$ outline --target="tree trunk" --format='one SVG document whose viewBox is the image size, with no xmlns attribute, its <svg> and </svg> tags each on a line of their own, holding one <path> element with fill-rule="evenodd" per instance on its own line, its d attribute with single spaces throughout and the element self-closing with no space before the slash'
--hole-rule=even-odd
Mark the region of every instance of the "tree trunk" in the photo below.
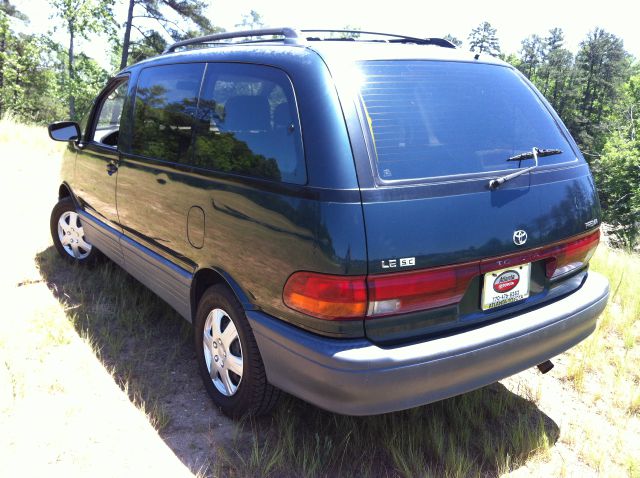
<svg viewBox="0 0 640 478">
<path fill-rule="evenodd" d="M 75 119 L 75 98 L 73 93 L 75 70 L 74 42 L 74 23 L 71 19 L 69 22 L 69 32 L 70 36 L 69 49 L 68 59 L 69 65 L 68 64 L 69 84 L 70 91 L 69 98 L 69 111 L 70 119 Z"/>
<path fill-rule="evenodd" d="M 133 11 L 135 0 L 129 0 L 129 6 L 128 10 L 127 21 L 125 25 L 125 30 L 122 49 L 122 54 L 120 66 L 120 69 L 124 69 L 127 65 L 129 51 L 130 41 L 130 37 L 132 22 Z"/>
</svg>

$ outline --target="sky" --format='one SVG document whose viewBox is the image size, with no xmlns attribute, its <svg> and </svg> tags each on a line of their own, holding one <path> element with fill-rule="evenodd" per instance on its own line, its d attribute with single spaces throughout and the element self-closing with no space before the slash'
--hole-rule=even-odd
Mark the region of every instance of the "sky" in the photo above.
<svg viewBox="0 0 640 478">
<path fill-rule="evenodd" d="M 465 42 L 470 31 L 484 20 L 489 21 L 496 30 L 503 52 L 518 53 L 522 39 L 534 33 L 545 37 L 550 28 L 561 27 L 565 34 L 565 46 L 575 53 L 588 32 L 598 26 L 622 38 L 627 51 L 640 60 L 640 3 L 636 0 L 589 0 L 577 1 L 555 0 L 517 1 L 492 0 L 476 1 L 466 0 L 430 2 L 426 0 L 398 0 L 379 2 L 368 0 L 323 0 L 312 2 L 284 0 L 211 0 L 208 14 L 214 24 L 232 30 L 252 8 L 260 13 L 266 26 L 290 26 L 300 28 L 342 28 L 348 25 L 362 29 L 424 37 L 436 37 L 451 34 Z M 30 23 L 19 29 L 36 33 L 45 33 L 53 29 L 55 21 L 50 19 L 52 8 L 46 0 L 13 0 L 19 9 L 30 17 Z M 78 48 L 109 69 L 108 43 L 103 39 L 80 40 Z M 126 12 L 124 0 L 118 0 L 115 12 L 119 21 L 124 23 Z M 66 38 L 61 30 L 53 33 L 55 39 L 66 44 Z"/>
</svg>

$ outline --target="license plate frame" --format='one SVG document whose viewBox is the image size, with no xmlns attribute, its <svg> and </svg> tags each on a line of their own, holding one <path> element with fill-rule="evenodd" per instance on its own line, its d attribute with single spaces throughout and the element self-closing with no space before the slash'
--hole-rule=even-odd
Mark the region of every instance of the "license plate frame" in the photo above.
<svg viewBox="0 0 640 478">
<path fill-rule="evenodd" d="M 530 289 L 531 263 L 527 263 L 514 266 L 485 273 L 483 277 L 483 285 L 481 301 L 481 307 L 483 311 L 491 310 L 500 307 L 524 300 L 530 296 Z"/>
</svg>

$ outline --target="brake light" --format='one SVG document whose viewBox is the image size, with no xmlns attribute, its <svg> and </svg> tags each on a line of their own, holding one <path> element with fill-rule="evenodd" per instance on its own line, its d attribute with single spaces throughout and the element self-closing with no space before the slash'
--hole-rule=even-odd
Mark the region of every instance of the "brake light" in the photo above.
<svg viewBox="0 0 640 478">
<path fill-rule="evenodd" d="M 402 273 L 362 276 L 338 276 L 306 272 L 296 272 L 288 279 L 283 292 L 283 300 L 288 307 L 312 316 L 328 320 L 347 320 L 398 314 L 450 305 L 459 302 L 473 277 L 479 274 L 478 262 Z"/>
<path fill-rule="evenodd" d="M 283 289 L 283 300 L 288 307 L 312 316 L 327 320 L 350 320 L 401 314 L 451 305 L 460 302 L 472 279 L 477 276 L 495 270 L 520 264 L 545 260 L 546 278 L 555 279 L 587 264 L 599 243 L 600 231 L 597 230 L 572 240 L 496 258 L 485 259 L 462 264 L 407 272 L 361 276 L 343 276 L 322 274 L 311 272 L 297 272 L 291 275 Z"/>
<path fill-rule="evenodd" d="M 473 277 L 479 274 L 479 267 L 477 263 L 471 263 L 404 273 L 377 275 L 370 275 L 367 279 L 369 298 L 368 317 L 380 316 L 405 313 L 444 306 L 454 304 L 460 301 Z"/>
<path fill-rule="evenodd" d="M 550 257 L 545 264 L 546 270 L 546 276 L 551 279 L 554 279 L 586 265 L 594 254 L 600 239 L 600 231 L 599 229 L 594 232 L 576 240 L 559 245 L 549 251 Z"/>
</svg>

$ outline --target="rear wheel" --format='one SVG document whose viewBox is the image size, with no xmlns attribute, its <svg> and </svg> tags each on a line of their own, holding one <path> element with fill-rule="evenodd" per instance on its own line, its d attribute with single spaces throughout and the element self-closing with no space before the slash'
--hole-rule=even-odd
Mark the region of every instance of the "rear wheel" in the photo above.
<svg viewBox="0 0 640 478">
<path fill-rule="evenodd" d="M 98 254 L 97 250 L 87 239 L 85 235 L 83 226 L 72 199 L 69 197 L 60 199 L 54 207 L 51 214 L 50 225 L 51 233 L 54 245 L 59 254 L 64 258 L 70 261 L 80 263 L 89 263 L 94 262 Z"/>
<path fill-rule="evenodd" d="M 222 285 L 215 285 L 206 290 L 199 303 L 195 323 L 194 334 L 198 365 L 205 387 L 214 402 L 227 416 L 236 417 L 247 415 L 260 415 L 268 413 L 276 403 L 281 392 L 267 382 L 264 366 L 252 331 L 241 306 L 230 290 Z"/>
</svg>

